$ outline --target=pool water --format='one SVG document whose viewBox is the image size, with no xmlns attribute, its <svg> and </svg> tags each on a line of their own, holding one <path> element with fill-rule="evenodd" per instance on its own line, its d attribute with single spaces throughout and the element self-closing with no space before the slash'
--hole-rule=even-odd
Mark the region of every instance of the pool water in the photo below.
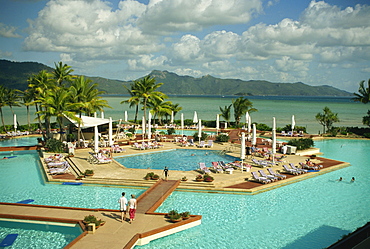
<svg viewBox="0 0 370 249">
<path fill-rule="evenodd" d="M 199 168 L 199 162 L 205 162 L 207 167 L 211 167 L 213 161 L 220 161 L 231 162 L 240 159 L 235 157 L 234 157 L 220 153 L 220 151 L 210 150 L 182 149 L 176 149 L 160 152 L 156 152 L 144 153 L 139 155 L 129 156 L 115 157 L 116 161 L 128 168 L 147 169 L 163 169 L 166 165 L 170 170 L 189 171 L 195 170 Z"/>
<path fill-rule="evenodd" d="M 31 146 L 36 145 L 38 144 L 37 139 L 38 137 L 33 136 L 31 137 L 19 137 L 15 138 L 7 139 L 0 140 L 0 147 L 4 147 L 21 146 Z"/>
<path fill-rule="evenodd" d="M 7 248 L 17 249 L 34 248 L 43 248 L 47 249 L 58 248 L 63 248 L 71 242 L 76 238 L 83 232 L 80 226 L 76 224 L 52 223 L 48 222 L 34 221 L 12 220 L 12 221 L 0 219 L 0 241 L 4 238 L 9 234 L 19 234 L 13 245 Z"/>
<path fill-rule="evenodd" d="M 315 147 L 319 147 L 326 157 L 350 162 L 352 166 L 256 195 L 243 195 L 219 193 L 174 192 L 156 211 L 161 212 L 167 212 L 175 208 L 180 212 L 189 211 L 193 214 L 199 214 L 203 216 L 201 225 L 151 242 L 147 245 L 139 247 L 144 249 L 161 248 L 280 248 L 288 249 L 292 248 L 323 248 L 329 246 L 345 235 L 362 226 L 370 220 L 370 183 L 370 172 L 367 165 L 370 160 L 370 140 L 338 140 L 315 141 Z M 15 158 L 3 161 L 0 166 L 0 200 L 4 202 L 15 202 L 26 199 L 35 199 L 35 204 L 95 208 L 99 207 L 119 209 L 117 201 L 120 196 L 120 192 L 124 191 L 129 194 L 140 194 L 145 190 L 139 189 L 126 189 L 109 187 L 96 187 L 84 185 L 79 186 L 48 184 L 44 184 L 39 173 L 39 165 L 35 154 L 20 154 Z M 355 183 L 350 183 L 351 176 L 356 178 Z M 340 177 L 344 177 L 342 182 L 335 181 Z"/>
</svg>

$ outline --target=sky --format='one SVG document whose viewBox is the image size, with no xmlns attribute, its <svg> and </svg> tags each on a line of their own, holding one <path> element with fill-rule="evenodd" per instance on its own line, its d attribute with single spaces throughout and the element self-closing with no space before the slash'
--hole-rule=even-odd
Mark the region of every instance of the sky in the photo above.
<svg viewBox="0 0 370 249">
<path fill-rule="evenodd" d="M 272 82 L 301 82 L 311 85 L 328 85 L 351 92 L 357 92 L 360 81 L 370 79 L 370 0 L 327 0 L 323 1 L 295 0 L 126 0 L 0 0 L 0 58 L 18 62 L 31 61 L 42 63 L 51 67 L 60 61 L 71 66 L 76 74 L 122 80 L 133 80 L 148 74 L 153 70 L 166 70 L 177 74 L 198 77 L 209 75 L 220 78 L 235 78 L 245 80 L 266 80 Z"/>
</svg>

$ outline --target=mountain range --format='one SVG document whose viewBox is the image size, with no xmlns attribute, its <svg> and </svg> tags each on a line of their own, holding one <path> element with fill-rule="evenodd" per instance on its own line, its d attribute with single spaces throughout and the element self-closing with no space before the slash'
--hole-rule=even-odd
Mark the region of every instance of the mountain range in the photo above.
<svg viewBox="0 0 370 249">
<path fill-rule="evenodd" d="M 353 94 L 328 85 L 316 86 L 311 86 L 301 82 L 293 83 L 276 83 L 260 80 L 253 80 L 245 81 L 238 79 L 221 79 L 208 75 L 198 78 L 187 76 L 181 76 L 171 72 L 165 71 L 153 70 L 149 75 L 156 78 L 156 83 L 164 83 L 158 90 L 168 95 L 232 95 L 247 96 L 258 95 L 262 96 L 267 95 L 284 96 L 353 96 Z M 14 88 L 24 91 L 27 87 L 27 79 L 42 70 L 52 71 L 53 69 L 43 64 L 35 62 L 14 62 L 6 60 L 0 60 L 0 84 L 10 88 Z M 134 81 L 125 81 L 108 79 L 100 77 L 91 77 L 85 76 L 91 79 L 94 83 L 98 83 L 99 90 L 104 91 L 108 94 L 126 94 L 128 93 L 124 86 L 130 88 L 130 84 Z"/>
</svg>

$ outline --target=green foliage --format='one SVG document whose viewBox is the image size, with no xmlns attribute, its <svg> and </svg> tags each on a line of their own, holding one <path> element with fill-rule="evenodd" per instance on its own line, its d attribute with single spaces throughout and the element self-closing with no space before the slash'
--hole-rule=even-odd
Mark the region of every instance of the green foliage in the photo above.
<svg viewBox="0 0 370 249">
<path fill-rule="evenodd" d="M 369 138 L 370 138 L 370 133 L 364 133 L 364 137 Z"/>
<path fill-rule="evenodd" d="M 277 128 L 277 130 L 276 128 L 277 132 L 286 131 L 292 131 L 292 126 L 291 124 L 287 124 L 286 126 L 282 128 Z M 302 132 L 306 133 L 306 127 L 302 126 L 295 126 L 294 129 L 296 131 L 304 131 Z"/>
<path fill-rule="evenodd" d="M 323 112 L 324 113 L 318 113 L 315 117 L 318 122 L 322 125 L 323 125 L 323 133 L 325 133 L 325 129 L 326 127 L 328 131 L 329 130 L 332 128 L 333 123 L 338 122 L 340 122 L 337 113 L 333 113 L 328 107 L 324 107 Z"/>
<path fill-rule="evenodd" d="M 263 123 L 259 124 L 256 124 L 256 129 L 262 131 L 270 131 L 273 129 L 265 124 L 261 124 Z"/>
<path fill-rule="evenodd" d="M 89 215 L 84 217 L 84 222 L 88 224 L 91 223 L 95 223 L 96 226 L 98 226 L 102 224 L 103 223 L 105 222 L 103 221 L 100 219 L 99 219 L 93 215 Z"/>
<path fill-rule="evenodd" d="M 228 142 L 230 138 L 228 135 L 224 134 L 219 134 L 221 135 L 216 136 L 216 141 L 221 142 Z"/>
<path fill-rule="evenodd" d="M 202 131 L 200 140 L 204 141 L 208 138 L 208 134 L 203 132 Z M 200 133 L 196 132 L 193 134 L 194 139 L 198 139 L 198 134 Z"/>
<path fill-rule="evenodd" d="M 48 139 L 45 146 L 48 150 L 48 152 L 61 153 L 65 152 L 64 151 L 64 143 L 63 145 L 62 141 L 52 138 L 50 139 Z"/>
<path fill-rule="evenodd" d="M 292 139 L 288 142 L 288 146 L 289 145 L 297 147 L 298 150 L 303 150 L 308 149 L 314 146 L 314 142 L 312 138 L 302 138 L 298 139 Z"/>
<path fill-rule="evenodd" d="M 175 128 L 171 128 L 173 127 L 167 129 L 167 134 L 170 135 L 175 134 L 176 133 Z"/>
<path fill-rule="evenodd" d="M 90 175 L 94 174 L 94 170 L 88 169 L 86 169 L 84 173 L 84 175 Z"/>
<path fill-rule="evenodd" d="M 370 126 L 370 110 L 368 110 L 367 115 L 368 116 L 364 116 L 362 121 L 364 125 L 366 125 Z"/>
</svg>

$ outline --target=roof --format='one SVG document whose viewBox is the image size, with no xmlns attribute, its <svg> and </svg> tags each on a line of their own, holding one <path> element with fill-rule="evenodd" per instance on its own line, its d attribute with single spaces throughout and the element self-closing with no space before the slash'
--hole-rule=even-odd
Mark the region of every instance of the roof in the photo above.
<svg viewBox="0 0 370 249">
<path fill-rule="evenodd" d="M 110 121 L 110 119 L 97 118 L 93 117 L 85 116 L 81 116 L 82 121 L 81 128 L 83 129 L 88 128 L 105 124 L 108 124 Z M 65 117 L 69 122 L 74 124 L 77 128 L 78 124 L 77 121 L 71 119 L 65 116 Z M 74 115 L 77 117 L 79 117 L 79 115 Z"/>
</svg>

